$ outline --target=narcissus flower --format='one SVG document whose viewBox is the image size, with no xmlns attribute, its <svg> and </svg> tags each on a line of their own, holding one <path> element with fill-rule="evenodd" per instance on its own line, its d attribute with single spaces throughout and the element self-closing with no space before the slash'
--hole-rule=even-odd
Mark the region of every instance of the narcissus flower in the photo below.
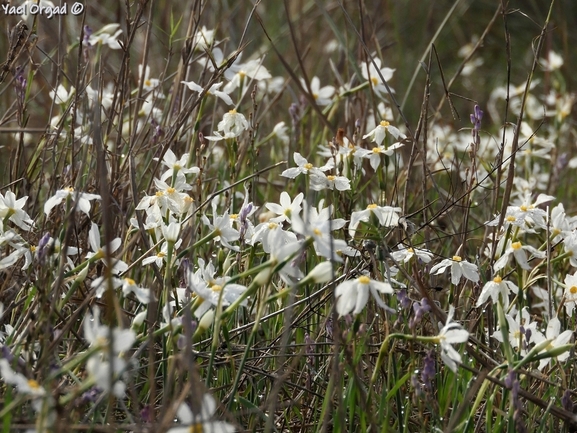
<svg viewBox="0 0 577 433">
<path fill-rule="evenodd" d="M 339 284 L 335 290 L 336 304 L 336 310 L 341 317 L 351 313 L 355 315 L 359 314 L 367 304 L 369 297 L 369 293 L 372 294 L 378 305 L 384 309 L 389 310 L 389 308 L 382 300 L 379 293 L 389 294 L 393 294 L 393 289 L 390 284 L 373 280 L 365 275 L 363 275 L 353 280 L 349 280 Z"/>
<path fill-rule="evenodd" d="M 431 274 L 434 274 L 438 275 L 444 272 L 449 267 L 451 271 L 451 281 L 454 285 L 458 284 L 462 276 L 473 282 L 477 282 L 479 279 L 478 269 L 476 265 L 464 260 L 459 256 L 454 256 L 450 259 L 445 259 L 431 268 Z"/>
<path fill-rule="evenodd" d="M 457 366 L 462 362 L 460 354 L 454 349 L 452 345 L 468 341 L 469 336 L 469 332 L 464 329 L 459 323 L 452 321 L 454 313 L 454 307 L 450 305 L 450 307 L 446 323 L 441 330 L 437 337 L 441 347 L 441 357 L 443 361 L 453 372 L 457 372 Z"/>
</svg>

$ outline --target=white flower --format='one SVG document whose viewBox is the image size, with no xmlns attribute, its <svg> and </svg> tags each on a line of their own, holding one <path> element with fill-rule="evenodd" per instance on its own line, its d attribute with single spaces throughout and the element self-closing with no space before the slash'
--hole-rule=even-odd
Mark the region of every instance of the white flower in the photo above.
<svg viewBox="0 0 577 433">
<path fill-rule="evenodd" d="M 526 355 L 530 349 L 529 345 L 541 343 L 545 338 L 542 333 L 538 330 L 538 326 L 537 322 L 532 322 L 527 307 L 525 307 L 513 317 L 507 313 L 506 317 L 509 333 L 506 337 L 511 347 L 519 351 L 522 356 Z M 503 344 L 504 340 L 504 337 L 500 327 L 498 327 L 496 331 L 491 336 Z"/>
<path fill-rule="evenodd" d="M 285 123 L 284 121 L 283 121 L 276 124 L 273 129 L 273 133 L 280 139 L 283 144 L 288 145 L 290 141 L 290 139 L 287 133 L 288 128 Z"/>
<path fill-rule="evenodd" d="M 541 64 L 546 71 L 553 71 L 559 69 L 564 63 L 562 56 L 555 52 L 551 50 L 548 53 L 547 59 L 541 59 Z"/>
<path fill-rule="evenodd" d="M 499 296 L 500 294 L 504 311 L 509 307 L 509 294 L 512 293 L 518 294 L 518 287 L 513 283 L 509 281 L 503 281 L 501 277 L 497 274 L 492 280 L 487 282 L 484 286 L 477 302 L 476 307 L 480 307 L 491 297 L 493 304 L 497 304 L 499 301 Z"/>
<path fill-rule="evenodd" d="M 309 282 L 311 279 L 313 284 L 320 284 L 329 282 L 333 277 L 333 264 L 329 261 L 324 261 L 315 266 L 306 276 L 306 282 L 304 279 L 301 283 Z"/>
<path fill-rule="evenodd" d="M 403 143 L 397 142 L 387 148 L 381 145 L 372 148 L 371 150 L 359 148 L 357 151 L 358 156 L 364 158 L 369 159 L 371 167 L 376 171 L 380 164 L 381 160 L 381 155 L 389 156 L 393 155 L 395 150 L 405 145 Z"/>
<path fill-rule="evenodd" d="M 454 285 L 458 284 L 462 276 L 473 282 L 477 282 L 479 278 L 478 270 L 477 266 L 469 262 L 465 261 L 459 256 L 454 255 L 451 259 L 445 259 L 433 267 L 430 272 L 437 275 L 443 273 L 449 266 L 451 270 L 451 281 Z"/>
<path fill-rule="evenodd" d="M 159 79 L 153 78 L 150 77 L 150 68 L 147 64 L 144 71 L 144 78 L 143 75 L 143 65 L 141 64 L 138 68 L 139 83 L 141 78 L 142 80 L 143 88 L 144 92 L 149 92 L 157 88 L 161 83 Z M 160 94 L 156 97 L 162 97 Z"/>
<path fill-rule="evenodd" d="M 198 260 L 199 269 L 194 273 L 188 271 L 188 285 L 190 290 L 197 294 L 202 301 L 200 305 L 194 312 L 195 316 L 200 319 L 209 309 L 218 305 L 227 306 L 237 300 L 246 290 L 245 286 L 238 284 L 227 284 L 231 277 L 214 277 L 215 271 L 212 263 L 205 264 L 204 259 L 200 258 Z M 241 305 L 247 305 L 246 298 Z"/>
<path fill-rule="evenodd" d="M 97 306 L 93 307 L 94 314 L 88 313 L 84 320 L 84 336 L 91 347 L 97 347 L 105 352 L 109 350 L 111 345 L 112 355 L 118 355 L 130 349 L 136 340 L 136 336 L 133 330 L 127 329 L 123 329 L 117 328 L 111 329 L 107 326 L 100 324 L 99 317 L 100 309 Z"/>
<path fill-rule="evenodd" d="M 59 84 L 59 85 L 56 91 L 53 90 L 49 92 L 49 96 L 58 104 L 64 104 L 71 98 L 75 91 L 75 87 L 71 87 L 70 91 L 68 92 L 62 84 Z"/>
<path fill-rule="evenodd" d="M 332 86 L 328 86 L 320 87 L 320 81 L 318 77 L 314 76 L 311 80 L 310 84 L 310 88 L 313 97 L 318 106 L 324 106 L 328 105 L 333 101 L 331 99 L 335 92 L 335 88 Z M 304 88 L 307 89 L 306 83 L 301 78 L 301 82 Z"/>
<path fill-rule="evenodd" d="M 407 137 L 402 133 L 395 127 L 391 125 L 387 120 L 383 120 L 370 132 L 363 136 L 363 139 L 369 138 L 378 145 L 381 145 L 386 135 L 387 130 L 395 139 L 403 139 Z M 396 147 L 400 147 L 402 145 Z"/>
<path fill-rule="evenodd" d="M 38 384 L 35 380 L 26 378 L 25 376 L 12 370 L 12 369 L 8 360 L 4 358 L 0 358 L 0 376 L 6 384 L 14 385 L 19 393 L 25 394 L 37 397 L 46 395 L 46 390 Z"/>
<path fill-rule="evenodd" d="M 29 231 L 35 223 L 23 209 L 24 206 L 28 198 L 28 195 L 17 200 L 15 195 L 12 191 L 8 190 L 4 196 L 0 192 L 0 218 L 5 219 L 7 218 L 23 230 Z M 0 227 L 1 229 L 1 222 Z"/>
<path fill-rule="evenodd" d="M 236 431 L 235 427 L 228 423 L 220 421 L 215 421 L 212 419 L 216 411 L 216 402 L 210 394 L 204 394 L 200 413 L 195 415 L 186 403 L 181 403 L 176 412 L 177 417 L 183 426 L 174 427 L 169 429 L 166 433 L 188 433 L 195 432 L 218 433 L 232 433 Z"/>
<path fill-rule="evenodd" d="M 53 208 L 61 203 L 66 198 L 71 197 L 71 199 L 77 201 L 76 208 L 85 213 L 88 217 L 91 207 L 90 200 L 101 199 L 100 195 L 75 192 L 73 188 L 69 187 L 58 191 L 51 197 L 47 200 L 44 206 L 44 213 L 48 216 Z"/>
<path fill-rule="evenodd" d="M 204 224 L 208 226 L 210 230 L 216 234 L 215 240 L 220 242 L 224 246 L 235 251 L 240 251 L 239 246 L 233 246 L 229 243 L 240 239 L 240 232 L 233 228 L 230 216 L 227 211 L 221 216 L 217 216 L 216 211 L 216 205 L 213 201 L 213 223 L 203 214 L 201 218 Z"/>
<path fill-rule="evenodd" d="M 371 214 L 374 214 L 378 219 L 380 225 L 386 227 L 397 227 L 399 220 L 399 214 L 402 208 L 386 206 L 379 206 L 375 204 L 369 204 L 365 210 L 361 211 L 356 211 L 351 214 L 351 219 L 349 225 L 349 233 L 351 237 L 354 237 L 357 228 L 360 222 L 368 222 Z"/>
<path fill-rule="evenodd" d="M 359 314 L 368 302 L 369 297 L 369 293 L 371 293 L 379 306 L 388 310 L 389 309 L 380 297 L 379 293 L 392 294 L 393 290 L 390 284 L 373 280 L 366 275 L 362 275 L 356 279 L 346 281 L 338 285 L 335 290 L 336 304 L 336 310 L 340 317 L 344 316 L 352 312 L 353 316 Z"/>
<path fill-rule="evenodd" d="M 214 41 L 214 36 L 215 30 L 207 30 L 206 26 L 202 26 L 202 28 L 197 31 L 194 37 L 193 45 L 195 49 L 203 51 L 206 50 L 213 45 Z"/>
<path fill-rule="evenodd" d="M 550 341 L 547 347 L 539 353 L 544 353 L 548 351 L 567 344 L 570 340 L 573 334 L 572 330 L 566 330 L 560 334 L 561 323 L 556 316 L 549 321 L 546 331 L 545 338 Z M 556 357 L 559 362 L 563 362 L 569 358 L 571 352 L 567 351 Z M 550 363 L 551 358 L 546 358 L 541 360 L 538 369 L 541 370 Z"/>
<path fill-rule="evenodd" d="M 250 241 L 250 244 L 254 245 L 258 242 L 262 243 L 263 250 L 267 253 L 271 253 L 271 245 L 273 240 L 281 246 L 297 241 L 296 235 L 294 233 L 286 231 L 282 229 L 282 223 L 272 221 L 272 219 L 267 222 L 262 223 L 256 226 Z"/>
<path fill-rule="evenodd" d="M 495 273 L 497 272 L 505 267 L 511 255 L 513 255 L 521 268 L 526 270 L 530 270 L 531 268 L 528 263 L 527 258 L 525 251 L 529 251 L 534 257 L 541 258 L 545 258 L 545 253 L 540 251 L 529 245 L 523 245 L 520 241 L 510 243 L 510 245 L 499 259 L 495 263 L 493 268 Z"/>
<path fill-rule="evenodd" d="M 305 195 L 302 192 L 297 195 L 291 203 L 290 195 L 285 191 L 283 191 L 280 196 L 279 204 L 273 203 L 266 203 L 265 207 L 279 216 L 270 219 L 271 222 L 281 222 L 286 221 L 290 222 L 290 218 L 292 214 L 298 214 L 302 208 L 301 204 Z"/>
<path fill-rule="evenodd" d="M 314 247 L 317 254 L 335 261 L 342 262 L 341 254 L 349 248 L 345 240 L 339 239 L 333 239 L 330 232 L 342 228 L 346 222 L 342 219 L 329 219 L 332 212 L 332 206 L 323 209 L 324 201 L 321 200 L 318 207 L 320 211 L 304 202 L 303 215 L 306 219 L 306 223 L 299 215 L 293 215 L 292 220 L 292 227 L 294 232 L 304 236 L 312 238 Z"/>
<path fill-rule="evenodd" d="M 189 157 L 188 153 L 183 154 L 181 158 L 177 159 L 175 154 L 171 149 L 167 149 L 162 161 L 162 164 L 170 168 L 161 176 L 161 180 L 164 181 L 170 177 L 172 177 L 178 173 L 186 174 L 198 174 L 201 170 L 195 166 L 188 168 L 187 166 Z"/>
<path fill-rule="evenodd" d="M 180 232 L 181 227 L 181 223 L 171 222 L 168 226 L 164 225 L 163 224 L 161 230 L 164 238 L 167 242 L 176 243 L 178 240 Z"/>
<path fill-rule="evenodd" d="M 350 180 L 344 176 L 326 175 L 321 172 L 316 173 L 311 173 L 310 180 L 310 185 L 311 189 L 315 191 L 319 191 L 327 189 L 333 190 L 342 191 L 350 190 Z"/>
<path fill-rule="evenodd" d="M 123 31 L 119 28 L 121 24 L 109 24 L 93 34 L 89 38 L 89 44 L 93 46 L 98 44 L 107 45 L 112 49 L 120 49 L 121 47 L 120 43 L 118 42 L 118 38 Z"/>
<path fill-rule="evenodd" d="M 94 223 L 92 223 L 89 233 L 89 241 L 92 251 L 86 255 L 86 259 L 100 260 L 107 265 L 106 256 L 115 252 L 121 246 L 121 238 L 114 238 L 108 246 L 101 247 L 100 233 L 98 226 Z M 112 272 L 117 274 L 124 272 L 128 269 L 128 265 L 119 259 L 111 258 L 112 264 Z"/>
<path fill-rule="evenodd" d="M 249 129 L 250 126 L 244 115 L 234 109 L 231 110 L 223 116 L 223 120 L 218 125 L 218 130 L 214 132 L 215 136 L 206 136 L 205 138 L 210 141 L 218 141 L 224 139 L 234 138 L 239 136 L 243 132 Z M 218 131 L 223 132 L 225 135 L 221 135 Z"/>
<path fill-rule="evenodd" d="M 223 100 L 226 104 L 230 105 L 234 105 L 234 104 L 228 93 L 219 90 L 223 83 L 215 83 L 205 92 L 209 95 L 213 95 Z M 193 81 L 181 81 L 181 83 L 185 84 L 189 89 L 198 93 L 203 92 L 204 88 Z"/>
<path fill-rule="evenodd" d="M 396 262 L 408 263 L 412 259 L 415 257 L 419 260 L 425 263 L 429 263 L 434 255 L 430 251 L 423 249 L 415 248 L 411 247 L 407 248 L 405 245 L 400 244 L 397 251 L 392 252 L 391 254 L 393 258 Z"/>
<path fill-rule="evenodd" d="M 567 274 L 564 281 L 565 285 L 565 289 L 563 298 L 564 300 L 564 304 L 567 314 L 572 317 L 574 308 L 577 301 L 577 272 L 572 275 Z"/>
<path fill-rule="evenodd" d="M 390 68 L 381 68 L 381 60 L 378 58 L 373 58 L 374 65 L 372 61 L 368 61 L 368 69 L 366 63 L 361 64 L 361 72 L 363 77 L 368 81 L 375 92 L 378 96 L 382 97 L 388 94 L 387 90 L 380 76 L 388 83 L 391 79 L 395 70 Z M 389 89 L 394 93 L 394 90 L 389 85 Z"/>
<path fill-rule="evenodd" d="M 293 179 L 300 174 L 323 174 L 324 171 L 327 171 L 332 168 L 332 164 L 328 164 L 324 166 L 317 168 L 299 153 L 295 152 L 293 156 L 294 160 L 298 167 L 294 167 L 284 170 L 281 174 L 281 176 Z"/>
<path fill-rule="evenodd" d="M 230 93 L 243 83 L 244 88 L 246 91 L 247 85 L 246 77 L 257 81 L 270 79 L 272 77 L 266 68 L 260 63 L 262 63 L 260 59 L 251 60 L 243 64 L 240 63 L 240 54 L 231 67 L 226 70 L 224 74 L 226 79 L 230 81 L 223 90 L 227 93 Z"/>
<path fill-rule="evenodd" d="M 441 346 L 441 357 L 443 361 L 453 372 L 457 372 L 457 367 L 462 361 L 460 354 L 454 349 L 452 345 L 468 341 L 469 336 L 469 332 L 464 329 L 460 324 L 452 321 L 454 313 L 454 308 L 451 304 L 446 323 L 437 337 Z"/>
<path fill-rule="evenodd" d="M 135 293 L 134 294 L 140 303 L 144 304 L 148 304 L 150 301 L 150 289 L 146 288 L 139 287 L 133 279 L 129 278 L 123 278 L 122 290 L 125 297 L 126 296 L 131 293 Z"/>
</svg>

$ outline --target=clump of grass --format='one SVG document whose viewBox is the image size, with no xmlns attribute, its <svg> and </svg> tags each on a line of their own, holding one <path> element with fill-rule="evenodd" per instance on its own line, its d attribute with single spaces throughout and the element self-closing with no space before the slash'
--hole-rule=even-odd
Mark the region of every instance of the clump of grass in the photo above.
<svg viewBox="0 0 577 433">
<path fill-rule="evenodd" d="M 172 2 L 140 2 L 118 6 L 117 15 L 88 6 L 83 16 L 59 16 L 59 27 L 41 15 L 26 17 L 25 41 L 5 65 L 1 126 L 8 164 L 2 172 L 0 260 L 1 431 L 317 431 L 542 431 L 574 428 L 572 349 L 577 282 L 574 269 L 577 221 L 569 204 L 574 190 L 564 173 L 574 168 L 572 107 L 575 99 L 554 21 L 563 19 L 553 2 L 547 11 L 455 3 L 443 11 L 413 11 L 387 4 L 390 20 L 372 13 L 374 4 L 311 4 L 298 8 L 288 1 L 282 11 L 260 3 L 251 8 L 226 2 L 198 3 L 183 14 Z M 531 20 L 532 45 L 518 29 Z M 476 37 L 463 27 L 473 14 Z M 408 32 L 411 17 L 425 32 Z"/>
</svg>

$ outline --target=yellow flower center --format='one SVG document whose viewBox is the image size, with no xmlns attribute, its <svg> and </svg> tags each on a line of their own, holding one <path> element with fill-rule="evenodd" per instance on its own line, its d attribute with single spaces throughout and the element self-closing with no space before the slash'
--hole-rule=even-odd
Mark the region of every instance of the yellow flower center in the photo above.
<svg viewBox="0 0 577 433">
<path fill-rule="evenodd" d="M 336 176 L 332 175 L 328 175 L 327 178 L 329 181 L 333 182 L 336 178 Z"/>
<path fill-rule="evenodd" d="M 277 228 L 278 226 L 278 224 L 273 222 L 270 222 L 268 225 L 269 230 L 273 230 Z"/>
<path fill-rule="evenodd" d="M 371 209 L 371 210 L 376 208 L 379 206 L 375 204 L 369 204 L 367 207 L 367 209 Z"/>
<path fill-rule="evenodd" d="M 380 149 L 378 147 L 374 147 L 373 149 L 372 147 L 372 152 L 376 154 L 380 153 Z"/>
<path fill-rule="evenodd" d="M 203 425 L 202 423 L 195 423 L 197 424 L 190 425 L 189 433 L 202 433 L 204 432 Z"/>
<path fill-rule="evenodd" d="M 385 128 L 389 126 L 391 124 L 388 121 L 384 120 L 380 122 L 380 126 Z"/>
<path fill-rule="evenodd" d="M 493 282 L 498 284 L 502 282 L 502 278 L 501 277 L 497 275 L 497 276 L 494 277 Z"/>
<path fill-rule="evenodd" d="M 522 246 L 521 242 L 514 242 L 511 246 L 514 250 L 518 250 L 522 248 Z"/>
<path fill-rule="evenodd" d="M 30 250 L 32 253 L 36 252 L 37 248 L 36 246 L 32 245 L 30 246 Z"/>
<path fill-rule="evenodd" d="M 41 388 L 37 381 L 36 381 L 32 379 L 28 380 L 28 385 L 31 389 L 36 390 L 40 389 Z"/>
<path fill-rule="evenodd" d="M 66 187 L 68 188 L 64 188 L 64 190 L 70 193 L 74 192 L 74 188 L 72 187 Z"/>
<path fill-rule="evenodd" d="M 379 81 L 376 77 L 372 77 L 371 80 L 373 86 L 377 85 L 378 83 L 379 85 Z"/>
<path fill-rule="evenodd" d="M 171 187 L 170 186 L 167 190 L 168 195 L 169 194 L 172 194 L 176 192 L 175 188 Z"/>
<path fill-rule="evenodd" d="M 511 215 L 509 215 L 506 217 L 506 221 L 508 222 L 512 222 L 516 221 L 516 220 L 515 216 Z"/>
<path fill-rule="evenodd" d="M 133 286 L 131 285 L 136 285 L 135 281 L 132 279 L 127 277 L 125 278 L 124 279 L 127 284 Z"/>
<path fill-rule="evenodd" d="M 164 194 L 164 192 L 162 191 L 158 191 L 154 194 L 158 197 L 162 197 Z"/>
<path fill-rule="evenodd" d="M 314 234 L 318 236 L 322 235 L 322 233 L 320 229 L 316 228 L 313 231 Z"/>
<path fill-rule="evenodd" d="M 318 99 L 318 94 L 317 93 L 313 93 L 312 95 L 315 101 L 316 100 Z"/>
<path fill-rule="evenodd" d="M 151 83 L 150 79 L 146 79 L 148 80 L 145 80 L 144 85 L 147 87 L 151 87 L 152 83 Z"/>
<path fill-rule="evenodd" d="M 157 257 L 162 258 L 164 258 L 166 255 L 166 253 L 161 251 L 161 253 L 160 251 L 157 255 Z"/>
<path fill-rule="evenodd" d="M 408 248 L 407 251 L 407 253 L 414 253 L 414 249 L 412 248 Z"/>
<path fill-rule="evenodd" d="M 233 109 L 229 111 L 229 114 L 234 115 L 238 114 L 237 113 L 236 109 Z"/>
<path fill-rule="evenodd" d="M 219 284 L 214 284 L 213 286 L 212 284 L 211 290 L 214 292 L 218 292 L 222 291 L 222 286 L 218 285 Z"/>
<path fill-rule="evenodd" d="M 237 220 L 238 218 L 238 214 L 231 214 L 230 217 L 230 219 Z"/>
<path fill-rule="evenodd" d="M 462 258 L 460 256 L 454 255 L 452 258 L 453 261 L 457 262 L 461 262 L 462 260 Z"/>
<path fill-rule="evenodd" d="M 528 208 L 526 205 L 522 205 L 521 207 L 520 205 L 520 210 L 524 212 L 525 212 L 529 209 Z"/>
<path fill-rule="evenodd" d="M 570 287 L 569 291 L 572 295 L 576 295 L 577 293 L 577 286 L 571 286 L 571 289 Z"/>
<path fill-rule="evenodd" d="M 309 170 L 313 168 L 314 168 L 313 164 L 309 163 L 306 163 L 304 166 L 305 169 Z"/>
<path fill-rule="evenodd" d="M 370 283 L 370 278 L 364 275 L 358 278 L 358 282 L 361 284 L 365 284 L 365 285 Z"/>
</svg>

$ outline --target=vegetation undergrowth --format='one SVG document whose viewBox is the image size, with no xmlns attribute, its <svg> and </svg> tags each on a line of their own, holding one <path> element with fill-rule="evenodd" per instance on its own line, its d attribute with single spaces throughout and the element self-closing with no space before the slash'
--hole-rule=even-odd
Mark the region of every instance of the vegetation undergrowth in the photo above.
<svg viewBox="0 0 577 433">
<path fill-rule="evenodd" d="M 4 162 L 0 171 L 0 432 L 192 432 L 449 432 L 576 431 L 573 315 L 577 301 L 577 223 L 572 177 L 576 168 L 572 34 L 577 7 L 570 2 L 457 1 L 449 2 L 314 1 L 251 2 L 145 0 L 84 6 L 80 14 L 64 13 L 52 1 L 25 1 L 19 9 L 1 9 L 10 31 L 0 42 L 6 57 L 0 72 L 0 151 Z"/>
</svg>

